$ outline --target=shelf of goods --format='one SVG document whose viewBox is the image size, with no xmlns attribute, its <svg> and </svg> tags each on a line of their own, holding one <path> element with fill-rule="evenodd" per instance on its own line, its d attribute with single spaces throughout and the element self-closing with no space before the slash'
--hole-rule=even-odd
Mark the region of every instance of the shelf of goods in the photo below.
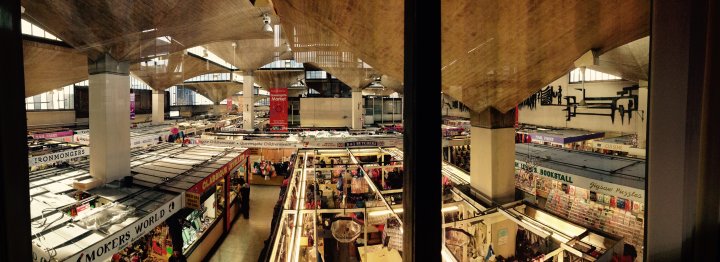
<svg viewBox="0 0 720 262">
<path fill-rule="evenodd" d="M 131 150 L 132 175 L 86 191 L 80 191 L 73 188 L 75 182 L 90 179 L 88 159 L 65 167 L 53 167 L 30 173 L 31 211 L 33 254 L 36 261 L 102 261 L 111 259 L 167 259 L 173 248 L 168 226 L 164 221 L 177 214 L 188 213 L 186 194 L 197 192 L 192 190 L 199 183 L 211 184 L 213 192 L 218 184 L 213 175 L 232 171 L 232 164 L 241 165 L 244 157 L 243 149 L 204 147 L 184 147 L 174 144 L 164 143 L 147 148 Z M 222 202 L 212 205 L 218 209 L 227 209 Z M 194 254 L 188 254 L 192 260 Z"/>
</svg>

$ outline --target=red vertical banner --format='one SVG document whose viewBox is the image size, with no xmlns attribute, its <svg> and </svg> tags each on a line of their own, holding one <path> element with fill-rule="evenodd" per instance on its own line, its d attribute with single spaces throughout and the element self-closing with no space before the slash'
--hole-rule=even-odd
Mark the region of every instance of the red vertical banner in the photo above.
<svg viewBox="0 0 720 262">
<path fill-rule="evenodd" d="M 270 127 L 271 131 L 287 131 L 288 123 L 288 88 L 270 88 Z"/>
<path fill-rule="evenodd" d="M 133 120 L 134 120 L 136 115 L 135 114 L 135 95 L 134 93 L 130 93 L 130 119 Z"/>
<path fill-rule="evenodd" d="M 230 96 L 227 99 L 227 107 L 226 105 L 227 112 L 231 112 L 233 108 L 233 103 L 232 98 L 234 97 Z"/>
</svg>

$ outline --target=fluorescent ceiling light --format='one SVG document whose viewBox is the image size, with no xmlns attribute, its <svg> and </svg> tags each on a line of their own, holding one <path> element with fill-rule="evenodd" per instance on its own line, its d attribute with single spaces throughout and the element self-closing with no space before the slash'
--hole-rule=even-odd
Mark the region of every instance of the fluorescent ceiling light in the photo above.
<svg viewBox="0 0 720 262">
<path fill-rule="evenodd" d="M 373 211 L 368 213 L 369 216 L 379 216 L 388 215 L 392 213 L 394 213 L 390 210 L 381 210 L 379 211 Z M 452 206 L 444 207 L 441 210 L 443 213 L 455 211 L 459 210 L 459 207 L 455 205 Z M 401 213 L 404 211 L 403 208 L 397 208 L 399 209 L 395 209 L 395 213 Z"/>
</svg>

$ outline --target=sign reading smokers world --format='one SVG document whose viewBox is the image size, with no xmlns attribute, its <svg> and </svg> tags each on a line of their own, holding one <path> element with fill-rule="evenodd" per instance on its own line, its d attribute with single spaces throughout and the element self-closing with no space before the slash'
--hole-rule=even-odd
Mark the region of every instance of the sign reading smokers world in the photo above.
<svg viewBox="0 0 720 262">
<path fill-rule="evenodd" d="M 89 155 L 89 148 L 85 147 L 81 147 L 75 149 L 65 150 L 60 152 L 42 155 L 29 157 L 28 162 L 29 166 L 33 166 L 45 164 L 50 164 L 63 161 L 85 156 Z"/>
<path fill-rule="evenodd" d="M 149 232 L 158 226 L 183 207 L 184 194 L 180 194 L 167 203 L 163 204 L 154 211 L 140 218 L 128 226 L 106 237 L 102 240 L 74 255 L 62 261 L 83 262 L 105 261 L 109 259 L 113 254 L 117 253 Z M 51 261 L 48 254 L 39 247 L 33 244 L 33 261 Z"/>
<path fill-rule="evenodd" d="M 556 180 L 566 184 L 593 191 L 605 194 L 637 201 L 644 203 L 644 190 L 616 184 L 594 179 L 588 178 L 559 171 L 539 166 L 536 166 L 532 172 L 542 178 L 548 178 Z M 527 167 L 527 163 L 515 159 L 515 168 L 516 170 Z"/>
</svg>

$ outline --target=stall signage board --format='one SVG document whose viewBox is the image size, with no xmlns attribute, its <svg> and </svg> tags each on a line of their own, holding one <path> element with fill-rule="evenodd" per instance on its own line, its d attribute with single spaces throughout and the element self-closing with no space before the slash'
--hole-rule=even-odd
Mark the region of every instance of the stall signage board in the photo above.
<svg viewBox="0 0 720 262">
<path fill-rule="evenodd" d="M 196 194 L 199 196 L 209 188 L 211 188 L 215 183 L 223 178 L 243 161 L 246 156 L 246 153 L 243 153 L 234 158 L 229 162 L 203 179 L 198 183 L 186 191 Z"/>
<path fill-rule="evenodd" d="M 90 143 L 90 138 L 89 133 L 85 134 L 81 134 L 75 135 L 73 141 L 76 143 L 85 145 L 89 145 Z"/>
<path fill-rule="evenodd" d="M 288 88 L 270 88 L 270 113 L 269 124 L 272 131 L 287 131 L 288 125 Z"/>
<path fill-rule="evenodd" d="M 140 147 L 157 143 L 158 141 L 158 137 L 160 136 L 154 135 L 147 135 L 143 136 L 131 137 L 131 148 Z"/>
<path fill-rule="evenodd" d="M 534 134 L 530 134 L 532 141 L 535 142 L 540 141 L 553 143 L 564 144 L 564 140 L 563 138 L 549 135 Z"/>
<path fill-rule="evenodd" d="M 183 207 L 184 194 L 180 194 L 167 203 L 161 206 L 156 210 L 138 220 L 121 230 L 111 235 L 99 242 L 64 260 L 64 261 L 81 262 L 105 261 L 106 260 L 143 236 L 158 226 Z"/>
<path fill-rule="evenodd" d="M 76 149 L 66 150 L 50 154 L 29 157 L 28 162 L 29 166 L 34 166 L 44 164 L 50 164 L 62 161 L 89 155 L 89 148 L 85 147 L 81 147 Z"/>
<path fill-rule="evenodd" d="M 74 132 L 76 135 L 81 134 L 89 134 L 90 132 L 90 130 L 88 129 L 83 129 L 81 130 L 75 130 Z"/>
<path fill-rule="evenodd" d="M 299 144 L 296 142 L 285 141 L 261 140 L 228 140 L 206 139 L 198 139 L 199 144 L 234 147 L 251 148 L 298 148 Z"/>
<path fill-rule="evenodd" d="M 35 139 L 47 139 L 60 137 L 73 136 L 74 134 L 75 133 L 71 130 L 67 130 L 67 131 L 56 132 L 48 133 L 32 134 L 31 136 Z"/>
<path fill-rule="evenodd" d="M 644 190 L 593 179 L 567 173 L 539 166 L 536 166 L 533 173 L 542 178 L 548 178 L 581 188 L 601 193 L 644 203 Z M 517 170 L 526 166 L 527 164 L 523 161 L 515 160 L 515 169 Z"/>
</svg>

